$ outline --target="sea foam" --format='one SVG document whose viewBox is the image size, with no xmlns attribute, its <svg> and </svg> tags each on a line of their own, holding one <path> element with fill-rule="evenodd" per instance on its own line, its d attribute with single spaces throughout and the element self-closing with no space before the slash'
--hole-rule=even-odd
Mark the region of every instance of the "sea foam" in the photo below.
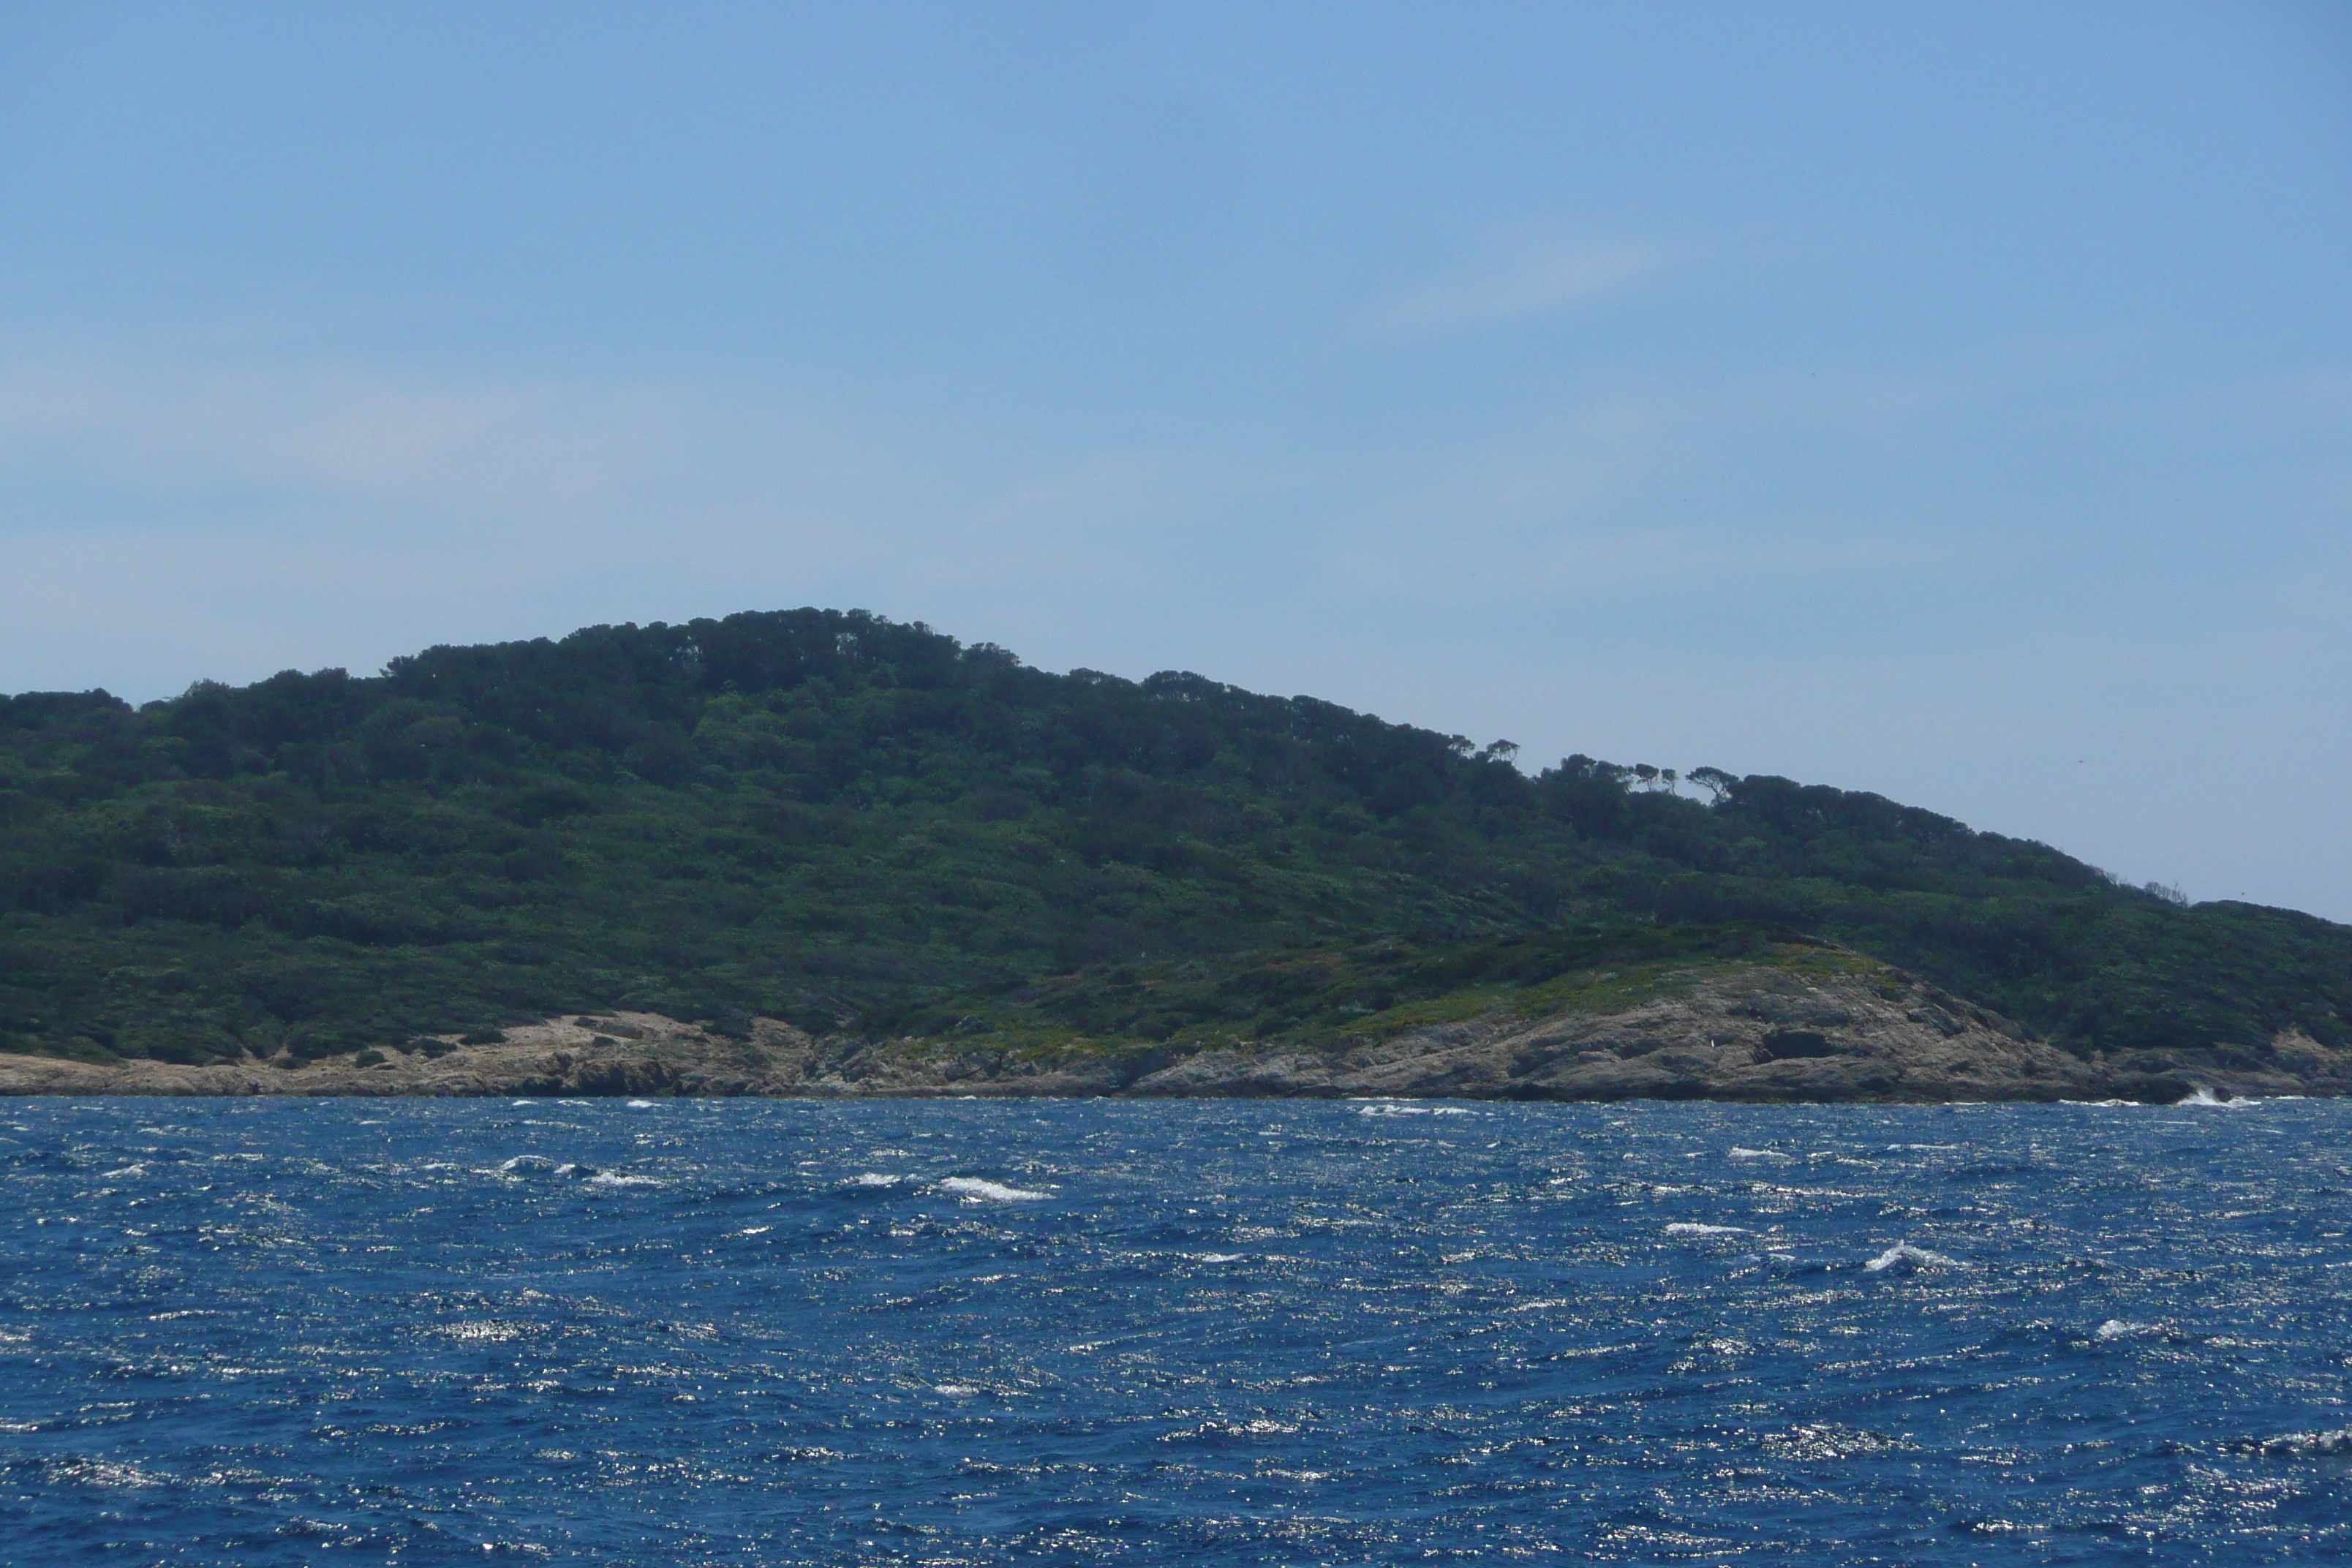
<svg viewBox="0 0 2352 1568">
<path fill-rule="evenodd" d="M 937 1184 L 943 1190 L 974 1201 L 1008 1202 L 1032 1202 L 1047 1200 L 1049 1194 L 1021 1189 L 982 1179 L 967 1177 L 948 1177 Z"/>
<path fill-rule="evenodd" d="M 1944 1267 L 1967 1267 L 1958 1260 L 1910 1244 L 1906 1241 L 1897 1243 L 1864 1265 L 1865 1271 L 1875 1272 L 1930 1266 Z"/>
</svg>

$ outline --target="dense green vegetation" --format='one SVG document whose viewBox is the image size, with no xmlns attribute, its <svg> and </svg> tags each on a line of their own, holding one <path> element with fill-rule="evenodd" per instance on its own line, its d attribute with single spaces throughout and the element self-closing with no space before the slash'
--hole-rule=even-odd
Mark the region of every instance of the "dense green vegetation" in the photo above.
<svg viewBox="0 0 2352 1568">
<path fill-rule="evenodd" d="M 1574 757 L 1529 778 L 1501 742 L 1486 748 L 1307 700 L 1259 697 L 1184 673 L 1138 681 L 1028 669 L 1009 653 L 865 615 L 806 610 L 580 632 L 562 640 L 432 649 L 369 678 L 289 672 L 239 689 L 209 683 L 136 710 L 101 692 L 0 697 L 0 1048 L 199 1060 L 244 1052 L 312 1057 L 576 1009 L 638 1007 L 736 1026 L 755 1013 L 864 1034 L 936 1035 L 1055 1020 L 1076 1033 L 1151 1038 L 1255 1037 L 1329 1026 L 1454 988 L 1546 984 L 1633 953 L 1736 952 L 1796 938 L 1827 938 L 1903 964 L 2078 1048 L 2258 1044 L 2288 1025 L 2336 1044 L 2352 1036 L 2352 927 L 2240 903 L 2184 906 L 2059 854 L 1870 795 L 1698 769 L 1707 805 L 1670 791 L 1671 776 Z"/>
</svg>

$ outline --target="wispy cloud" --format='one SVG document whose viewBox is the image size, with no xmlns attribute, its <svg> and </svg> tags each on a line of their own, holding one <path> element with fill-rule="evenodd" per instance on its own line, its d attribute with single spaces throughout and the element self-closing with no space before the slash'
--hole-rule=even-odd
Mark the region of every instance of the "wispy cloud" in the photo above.
<svg viewBox="0 0 2352 1568">
<path fill-rule="evenodd" d="M 1364 330 L 1373 337 L 1399 338 L 1442 334 L 1542 317 L 1556 313 L 1655 273 L 1664 258 L 1653 247 L 1628 244 L 1600 247 L 1523 240 L 1490 248 L 1489 254 L 1377 301 L 1365 315 Z"/>
<path fill-rule="evenodd" d="M 382 503 L 498 500 L 503 505 L 575 506 L 666 460 L 699 424 L 692 399 L 674 389 L 574 383 L 432 380 L 334 363 L 205 363 L 81 353 L 28 356 L 0 362 L 0 479 L 102 477 L 109 489 L 173 497 L 225 489 Z"/>
</svg>

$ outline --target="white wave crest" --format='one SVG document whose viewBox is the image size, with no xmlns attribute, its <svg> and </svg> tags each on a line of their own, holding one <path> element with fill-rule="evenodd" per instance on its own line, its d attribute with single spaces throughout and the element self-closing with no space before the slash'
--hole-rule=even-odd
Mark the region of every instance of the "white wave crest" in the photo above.
<svg viewBox="0 0 2352 1568">
<path fill-rule="evenodd" d="M 1715 1225 L 1697 1222 L 1672 1222 L 1664 1227 L 1667 1235 L 1697 1236 L 1742 1235 L 1750 1233 L 1746 1227 Z"/>
<path fill-rule="evenodd" d="M 520 1338 L 526 1331 L 522 1325 L 495 1321 L 458 1321 L 443 1326 L 439 1331 L 452 1339 L 467 1342 L 502 1342 Z"/>
<path fill-rule="evenodd" d="M 2130 1321 L 2116 1319 L 2110 1319 L 2102 1322 L 2095 1331 L 2095 1337 L 2103 1342 L 2153 1333 L 2159 1331 L 2159 1324 Z"/>
<path fill-rule="evenodd" d="M 975 1385 L 950 1383 L 934 1385 L 932 1392 L 949 1397 L 969 1397 L 978 1394 L 982 1391 Z"/>
<path fill-rule="evenodd" d="M 1906 1241 L 1897 1243 L 1864 1264 L 1864 1269 L 1873 1273 L 1898 1268 L 1932 1267 L 1967 1267 L 1958 1260 L 1913 1245 Z"/>
<path fill-rule="evenodd" d="M 861 1187 L 875 1187 L 885 1188 L 897 1185 L 907 1178 L 897 1174 L 866 1172 L 858 1174 L 853 1184 Z"/>
<path fill-rule="evenodd" d="M 1736 1160 L 1789 1162 L 1793 1157 L 1778 1151 L 1733 1146 L 1727 1151 L 1728 1157 Z"/>
<path fill-rule="evenodd" d="M 2352 1427 L 2332 1430 L 2283 1434 L 2262 1441 L 2257 1447 L 2261 1452 L 2271 1457 L 2329 1456 L 2352 1454 Z"/>
<path fill-rule="evenodd" d="M 589 1178 L 588 1185 L 613 1188 L 656 1187 L 663 1184 L 659 1180 L 650 1177 L 603 1172 Z"/>
<path fill-rule="evenodd" d="M 1047 1200 L 1049 1194 L 1016 1188 L 983 1179 L 966 1177 L 948 1177 L 937 1184 L 941 1189 L 975 1201 L 1011 1202 L 1032 1202 Z"/>
<path fill-rule="evenodd" d="M 46 1461 L 42 1467 L 49 1479 L 109 1489 L 142 1489 L 164 1485 L 168 1478 L 132 1464 L 104 1459 L 78 1458 Z"/>
<path fill-rule="evenodd" d="M 1161 1436 L 1161 1442 L 1177 1442 L 1222 1437 L 1261 1437 L 1296 1435 L 1299 1429 L 1296 1424 L 1261 1417 L 1242 1421 L 1207 1421 L 1195 1427 L 1171 1431 Z"/>
<path fill-rule="evenodd" d="M 632 1100 L 627 1102 L 627 1109 L 653 1109 L 655 1102 L 645 1100 Z"/>
</svg>

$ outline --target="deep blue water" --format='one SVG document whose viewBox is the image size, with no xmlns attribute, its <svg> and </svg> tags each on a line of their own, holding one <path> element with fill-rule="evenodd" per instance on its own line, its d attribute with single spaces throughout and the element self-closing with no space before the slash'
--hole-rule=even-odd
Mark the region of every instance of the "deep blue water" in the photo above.
<svg viewBox="0 0 2352 1568">
<path fill-rule="evenodd" d="M 0 1105 L 0 1559 L 20 1563 L 2259 1563 L 2352 1555 L 2352 1458 L 2263 1440 L 2344 1429 L 2352 1334 L 2352 1104 L 2283 1100 L 2230 1107 L 1723 1108 L 1700 1105 L 1403 1107 L 1351 1103 L 16 1101 Z"/>
</svg>

